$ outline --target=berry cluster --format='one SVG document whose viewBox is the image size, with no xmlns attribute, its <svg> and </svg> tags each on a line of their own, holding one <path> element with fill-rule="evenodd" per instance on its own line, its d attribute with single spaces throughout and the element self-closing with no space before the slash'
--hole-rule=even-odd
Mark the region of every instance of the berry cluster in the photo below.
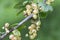
<svg viewBox="0 0 60 40">
<path fill-rule="evenodd" d="M 35 23 L 30 25 L 28 28 L 29 30 L 29 35 L 30 39 L 34 39 L 37 35 L 37 31 L 39 31 L 40 26 L 41 22 L 39 21 Z"/>
<path fill-rule="evenodd" d="M 17 30 L 15 30 L 11 33 L 14 33 L 10 35 L 9 38 L 9 39 L 14 40 L 21 40 L 21 35 L 19 31 Z"/>
<path fill-rule="evenodd" d="M 4 29 L 5 29 L 6 33 L 9 33 L 9 26 L 10 24 L 9 23 L 5 23 L 4 27 L 1 28 Z"/>
<path fill-rule="evenodd" d="M 27 16 L 31 15 L 29 14 L 34 14 L 33 17 L 33 19 L 37 19 L 37 15 L 39 11 L 38 12 L 38 8 L 37 4 L 33 3 L 32 4 L 28 5 L 30 4 L 26 5 L 26 11 L 24 11 L 24 15 Z"/>
<path fill-rule="evenodd" d="M 37 35 L 37 31 L 39 31 L 40 26 L 41 22 L 39 16 L 39 8 L 37 4 L 35 3 L 31 3 L 33 4 L 28 5 L 30 4 L 26 5 L 26 11 L 24 11 L 24 15 L 26 16 L 30 16 L 28 15 L 33 14 L 33 19 L 32 17 L 31 22 L 32 24 L 28 27 L 29 33 L 25 35 L 27 36 L 25 37 L 29 37 L 31 39 L 35 39 Z"/>
<path fill-rule="evenodd" d="M 32 2 L 30 4 L 26 4 L 26 10 L 24 11 L 24 14 L 26 18 L 27 16 L 29 16 L 29 15 L 33 14 L 33 17 L 31 18 L 31 25 L 28 27 L 29 32 L 26 34 L 26 37 L 29 37 L 30 39 L 32 39 L 32 40 L 35 39 L 37 37 L 37 33 L 39 30 L 40 29 L 41 21 L 40 21 L 39 12 L 45 12 L 45 11 L 48 11 L 52 9 L 52 7 L 50 6 L 51 2 L 53 2 L 54 0 L 48 0 L 46 1 L 46 4 L 43 3 L 38 3 L 38 4 L 37 3 L 34 3 Z M 21 40 L 21 34 L 20 34 L 20 31 L 17 30 L 12 31 L 12 34 L 9 37 L 10 40 Z M 4 27 L 2 27 L 2 29 L 5 29 L 6 33 L 9 33 L 10 32 L 8 27 L 11 25 L 9 23 L 5 23 Z M 46 5 L 46 4 L 48 4 Z"/>
</svg>

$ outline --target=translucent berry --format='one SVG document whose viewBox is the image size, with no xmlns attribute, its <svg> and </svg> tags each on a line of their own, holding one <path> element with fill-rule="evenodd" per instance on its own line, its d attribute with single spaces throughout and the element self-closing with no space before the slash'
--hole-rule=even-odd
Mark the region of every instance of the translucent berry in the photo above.
<svg viewBox="0 0 60 40">
<path fill-rule="evenodd" d="M 26 9 L 31 9 L 31 6 L 30 5 L 26 5 Z"/>
<path fill-rule="evenodd" d="M 9 37 L 9 39 L 13 39 L 14 37 L 14 35 L 12 33 Z"/>
<path fill-rule="evenodd" d="M 33 15 L 33 19 L 37 19 L 37 15 Z"/>
<path fill-rule="evenodd" d="M 9 27 L 10 24 L 9 23 L 5 23 L 5 27 Z"/>
<path fill-rule="evenodd" d="M 28 34 L 24 35 L 27 37 L 28 37 Z"/>
</svg>

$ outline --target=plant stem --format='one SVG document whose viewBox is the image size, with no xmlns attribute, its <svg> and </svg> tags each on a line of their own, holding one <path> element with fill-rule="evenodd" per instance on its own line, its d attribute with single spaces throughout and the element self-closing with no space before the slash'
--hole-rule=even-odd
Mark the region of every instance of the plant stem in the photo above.
<svg viewBox="0 0 60 40">
<path fill-rule="evenodd" d="M 47 4 L 46 3 L 47 0 L 43 0 L 43 3 Z"/>
<path fill-rule="evenodd" d="M 9 33 L 7 33 L 6 33 L 1 36 L 0 35 L 0 40 L 2 40 L 9 34 L 10 34 L 10 31 L 11 32 L 19 27 L 25 22 L 34 16 L 33 15 L 32 13 L 31 15 L 30 15 L 20 22 L 19 21 L 18 25 L 9 30 Z"/>
</svg>

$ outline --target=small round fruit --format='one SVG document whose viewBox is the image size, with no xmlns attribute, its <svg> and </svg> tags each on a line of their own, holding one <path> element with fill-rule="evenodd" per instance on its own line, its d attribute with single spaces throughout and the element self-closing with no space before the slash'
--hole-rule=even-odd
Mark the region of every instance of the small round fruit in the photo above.
<svg viewBox="0 0 60 40">
<path fill-rule="evenodd" d="M 28 37 L 28 34 L 24 35 L 27 37 Z"/>
<path fill-rule="evenodd" d="M 36 24 L 38 27 L 41 23 L 41 21 L 38 21 Z"/>
<path fill-rule="evenodd" d="M 9 33 L 9 30 L 7 30 L 6 33 Z"/>
<path fill-rule="evenodd" d="M 33 36 L 36 37 L 37 35 L 37 33 L 33 33 Z"/>
<path fill-rule="evenodd" d="M 32 39 L 36 38 L 32 35 L 30 35 L 30 39 L 34 40 Z"/>
<path fill-rule="evenodd" d="M 37 32 L 35 28 L 34 30 L 33 28 L 32 33 L 36 33 Z"/>
<path fill-rule="evenodd" d="M 32 27 L 30 26 L 27 28 L 30 30 L 32 30 Z"/>
<path fill-rule="evenodd" d="M 26 9 L 31 9 L 31 6 L 30 5 L 26 5 Z"/>
<path fill-rule="evenodd" d="M 30 15 L 31 13 L 31 11 L 30 10 L 26 10 L 27 15 Z"/>
<path fill-rule="evenodd" d="M 37 19 L 37 15 L 33 15 L 33 19 Z"/>
<path fill-rule="evenodd" d="M 38 32 L 40 28 L 40 26 L 37 26 L 36 29 Z"/>
<path fill-rule="evenodd" d="M 12 33 L 9 37 L 9 39 L 13 39 L 14 37 L 14 35 Z"/>
<path fill-rule="evenodd" d="M 24 15 L 26 15 L 26 11 L 23 11 Z"/>
<path fill-rule="evenodd" d="M 2 27 L 2 29 L 5 29 L 5 27 Z"/>
<path fill-rule="evenodd" d="M 33 3 L 31 4 L 33 9 L 37 9 L 37 4 Z"/>
<path fill-rule="evenodd" d="M 36 28 L 36 25 L 35 24 L 31 24 L 32 29 L 33 28 Z"/>
<path fill-rule="evenodd" d="M 6 28 L 9 27 L 10 24 L 9 23 L 5 23 L 5 26 Z"/>
<path fill-rule="evenodd" d="M 38 10 L 34 10 L 33 13 L 34 14 L 38 14 Z"/>
<path fill-rule="evenodd" d="M 14 37 L 13 40 L 17 40 L 17 37 Z"/>
</svg>

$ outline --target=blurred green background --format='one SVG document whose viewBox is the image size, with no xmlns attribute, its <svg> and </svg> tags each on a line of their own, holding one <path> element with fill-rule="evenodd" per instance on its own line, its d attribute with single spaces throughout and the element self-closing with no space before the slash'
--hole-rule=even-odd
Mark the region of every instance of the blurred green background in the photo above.
<svg viewBox="0 0 60 40">
<path fill-rule="evenodd" d="M 53 4 L 54 11 L 48 14 L 47 18 L 43 19 L 41 19 L 42 23 L 40 31 L 39 30 L 37 39 L 34 40 L 60 40 L 60 0 L 55 0 L 54 5 Z M 16 15 L 19 10 L 15 9 L 14 7 L 17 2 L 19 2 L 19 0 L 0 0 L 0 30 L 2 33 L 2 28 L 5 23 L 7 22 L 11 24 L 19 22 L 24 18 L 21 17 L 23 17 L 21 13 L 19 16 L 16 16 Z M 28 29 L 23 29 L 22 31 L 22 35 L 23 35 L 24 35 L 24 31 L 26 34 L 27 30 Z M 21 40 L 28 40 L 28 39 L 24 37 L 25 36 L 21 36 L 24 38 Z M 5 40 L 10 40 L 7 38 L 5 38 Z M 20 0 L 20 1 L 21 1 L 22 0 Z"/>
</svg>

